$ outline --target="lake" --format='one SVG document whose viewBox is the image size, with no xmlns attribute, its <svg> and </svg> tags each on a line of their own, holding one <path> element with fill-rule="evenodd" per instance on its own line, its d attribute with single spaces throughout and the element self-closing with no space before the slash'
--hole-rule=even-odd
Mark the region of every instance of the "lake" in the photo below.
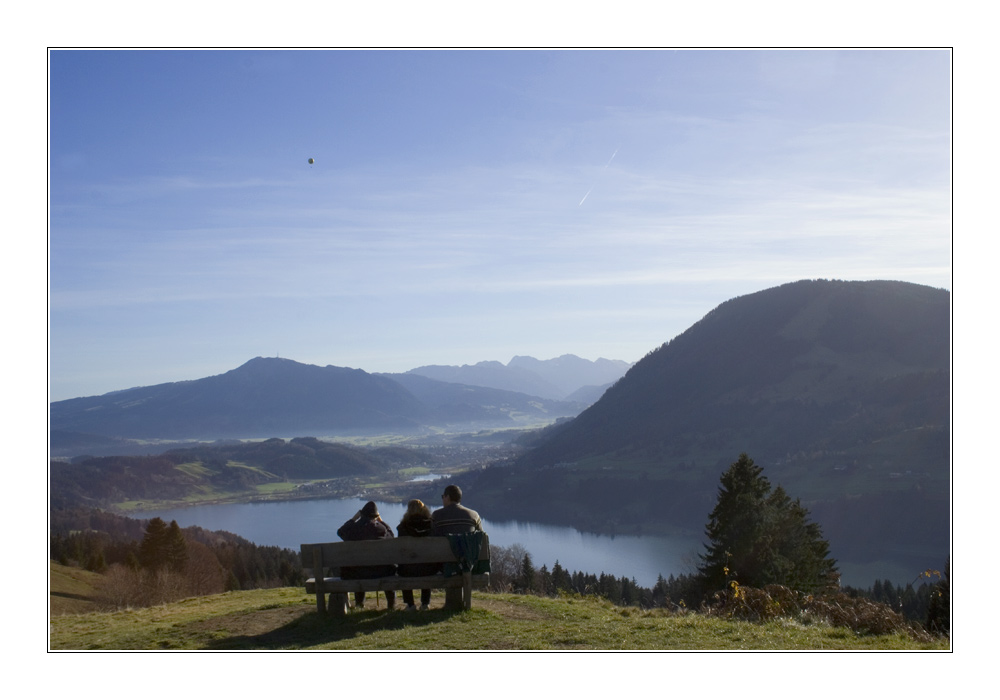
<svg viewBox="0 0 1000 700">
<path fill-rule="evenodd" d="M 529 552 L 536 569 L 545 564 L 550 571 L 557 559 L 566 570 L 633 578 L 642 586 L 652 587 L 661 573 L 664 577 L 694 572 L 701 543 L 693 539 L 644 536 L 607 536 L 582 533 L 573 528 L 511 521 L 494 521 L 484 517 L 483 526 L 490 536 L 491 544 L 506 547 L 519 543 Z M 363 506 L 366 501 L 359 499 L 339 499 L 208 505 L 134 513 L 135 518 L 159 517 L 168 522 L 175 519 L 181 527 L 196 525 L 209 530 L 222 530 L 234 533 L 259 545 L 273 545 L 298 551 L 302 543 L 338 541 L 336 530 Z M 395 529 L 405 511 L 405 504 L 378 502 L 382 519 Z"/>
<path fill-rule="evenodd" d="M 661 573 L 665 577 L 695 573 L 699 553 L 704 552 L 702 538 L 688 537 L 632 536 L 607 536 L 581 532 L 573 528 L 525 522 L 491 520 L 484 517 L 484 529 L 489 533 L 491 544 L 507 547 L 518 543 L 529 552 L 536 569 L 545 564 L 550 571 L 557 560 L 566 570 L 633 578 L 643 587 L 652 587 Z M 143 519 L 159 517 L 168 522 L 175 519 L 181 527 L 199 526 L 208 530 L 224 530 L 238 535 L 259 545 L 277 546 L 298 551 L 302 543 L 338 541 L 336 530 L 366 503 L 361 499 L 337 499 L 206 505 L 135 513 L 134 517 Z M 904 584 L 913 578 L 912 568 L 893 562 L 855 563 L 838 560 L 843 584 L 867 588 L 878 578 Z M 378 502 L 382 519 L 395 529 L 405 511 L 405 504 Z"/>
</svg>

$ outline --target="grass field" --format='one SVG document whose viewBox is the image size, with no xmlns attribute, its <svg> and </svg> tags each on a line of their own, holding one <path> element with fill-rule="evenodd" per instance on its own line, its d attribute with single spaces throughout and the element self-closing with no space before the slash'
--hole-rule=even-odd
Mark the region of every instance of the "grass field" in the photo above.
<svg viewBox="0 0 1000 700">
<path fill-rule="evenodd" d="M 474 593 L 473 610 L 456 612 L 442 610 L 443 593 L 435 591 L 429 612 L 386 611 L 383 596 L 377 606 L 370 596 L 368 607 L 340 619 L 316 614 L 315 599 L 298 587 L 233 592 L 187 599 L 150 608 L 109 612 L 76 612 L 51 605 L 49 646 L 53 650 L 280 650 L 332 649 L 337 650 L 949 650 L 947 638 L 921 644 L 904 635 L 859 635 L 846 628 L 793 619 L 778 619 L 763 624 L 730 620 L 690 613 L 682 615 L 617 607 L 599 598 L 568 596 L 552 598 L 506 594 Z M 75 579 L 53 563 L 51 601 L 72 589 L 78 603 L 92 593 L 96 575 Z"/>
</svg>

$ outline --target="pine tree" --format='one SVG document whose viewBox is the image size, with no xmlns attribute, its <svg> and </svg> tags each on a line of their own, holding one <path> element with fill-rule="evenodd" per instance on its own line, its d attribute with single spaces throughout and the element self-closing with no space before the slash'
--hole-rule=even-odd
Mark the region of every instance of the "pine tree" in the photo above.
<svg viewBox="0 0 1000 700">
<path fill-rule="evenodd" d="M 763 568 L 767 558 L 762 549 L 767 546 L 766 501 L 770 488 L 770 483 L 750 457 L 743 452 L 722 476 L 717 503 L 712 512 L 705 532 L 710 542 L 706 553 L 701 557 L 703 562 L 700 571 L 706 592 L 724 589 L 728 581 L 736 578 L 742 585 L 757 586 L 764 578 Z"/>
<path fill-rule="evenodd" d="M 165 547 L 164 558 L 166 563 L 173 571 L 180 572 L 184 572 L 188 559 L 187 544 L 183 534 L 176 521 L 172 520 L 166 534 L 164 546 Z"/>
<path fill-rule="evenodd" d="M 570 591 L 573 587 L 572 580 L 569 573 L 561 565 L 557 559 L 552 570 L 552 584 L 555 592 L 563 591 Z"/>
<path fill-rule="evenodd" d="M 518 582 L 518 588 L 525 593 L 530 593 L 533 589 L 535 581 L 535 569 L 530 555 L 526 551 L 521 563 L 521 570 Z"/>
<path fill-rule="evenodd" d="M 161 518 L 155 517 L 148 522 L 139 550 L 139 561 L 144 568 L 152 570 L 159 569 L 167 564 L 167 548 L 168 526 Z"/>
<path fill-rule="evenodd" d="M 767 547 L 768 562 L 765 573 L 768 581 L 806 592 L 815 592 L 829 585 L 836 573 L 835 562 L 829 558 L 829 545 L 823 538 L 819 526 L 808 521 L 808 512 L 797 499 L 793 502 L 779 484 L 768 499 L 767 506 L 770 520 Z"/>
<path fill-rule="evenodd" d="M 539 594 L 545 596 L 555 595 L 555 590 L 552 581 L 552 574 L 544 563 L 538 570 L 535 577 L 534 591 Z"/>
<path fill-rule="evenodd" d="M 829 544 L 823 539 L 820 527 L 808 521 L 808 512 L 798 500 L 793 501 L 780 485 L 773 491 L 761 468 L 744 453 L 722 476 L 717 503 L 710 516 L 706 531 L 710 543 L 702 557 L 699 577 L 704 594 L 726 588 L 729 581 L 737 581 L 739 585 L 759 588 L 772 583 L 784 585 L 800 591 L 814 592 L 831 584 L 837 577 L 835 562 L 829 558 Z"/>
</svg>

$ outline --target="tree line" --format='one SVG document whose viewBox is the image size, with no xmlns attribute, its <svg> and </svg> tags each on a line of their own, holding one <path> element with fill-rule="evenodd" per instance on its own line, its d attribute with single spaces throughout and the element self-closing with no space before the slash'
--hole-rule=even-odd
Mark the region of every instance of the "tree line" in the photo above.
<svg viewBox="0 0 1000 700">
<path fill-rule="evenodd" d="M 188 596 L 213 594 L 233 590 L 303 585 L 304 580 L 298 552 L 273 546 L 260 546 L 230 533 L 205 530 L 199 527 L 180 528 L 174 520 L 169 524 L 158 518 L 141 521 L 95 509 L 78 508 L 53 511 L 50 526 L 50 558 L 64 565 L 73 565 L 104 574 L 99 592 L 99 601 L 109 608 L 138 607 L 162 603 Z"/>
</svg>

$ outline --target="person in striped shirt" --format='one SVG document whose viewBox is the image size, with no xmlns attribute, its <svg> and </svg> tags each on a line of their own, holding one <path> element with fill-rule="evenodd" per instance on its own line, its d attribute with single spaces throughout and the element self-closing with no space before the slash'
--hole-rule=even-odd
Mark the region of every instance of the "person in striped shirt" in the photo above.
<svg viewBox="0 0 1000 700">
<path fill-rule="evenodd" d="M 456 485 L 449 485 L 444 490 L 442 497 L 443 507 L 433 512 L 432 516 L 433 534 L 440 535 L 469 533 L 483 530 L 481 518 L 477 512 L 461 505 L 462 495 L 461 489 Z"/>
</svg>

